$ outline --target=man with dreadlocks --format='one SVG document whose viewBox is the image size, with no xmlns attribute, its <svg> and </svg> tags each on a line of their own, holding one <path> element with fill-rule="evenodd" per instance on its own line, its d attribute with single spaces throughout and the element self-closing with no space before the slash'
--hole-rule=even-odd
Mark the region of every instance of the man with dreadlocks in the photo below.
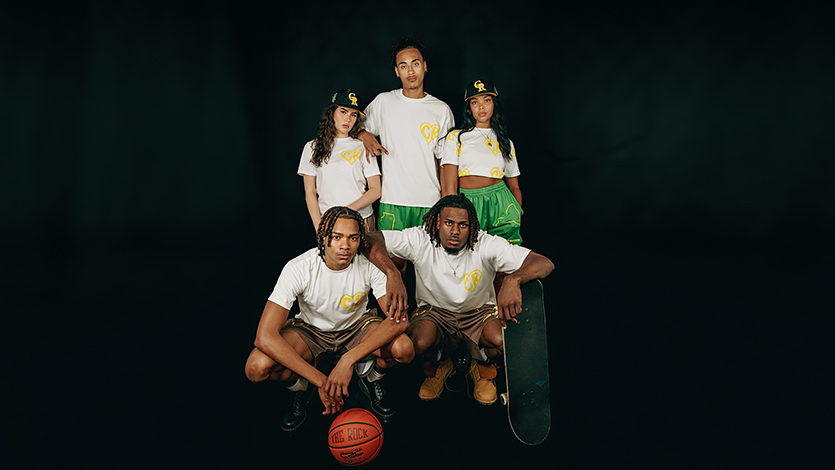
<svg viewBox="0 0 835 470">
<path fill-rule="evenodd" d="M 372 410 L 386 423 L 394 413 L 385 398 L 382 380 L 385 370 L 399 363 L 409 363 L 414 356 L 412 343 L 404 333 L 409 324 L 404 299 L 390 296 L 386 291 L 393 277 L 399 284 L 394 288 L 403 287 L 399 272 L 392 266 L 388 276 L 357 252 L 365 250 L 366 236 L 360 213 L 346 207 L 333 206 L 324 213 L 318 228 L 318 246 L 289 261 L 283 269 L 263 311 L 257 331 L 254 347 L 245 366 L 247 378 L 256 383 L 269 379 L 285 383 L 295 392 L 292 407 L 282 420 L 282 428 L 288 431 L 294 430 L 304 421 L 306 405 L 315 386 L 325 409 L 323 414 L 332 414 L 340 411 L 355 369 L 359 377 L 359 387 L 370 400 Z M 321 354 L 342 354 L 328 376 L 315 367 Z M 387 319 L 377 315 L 375 309 L 367 310 L 368 294 L 372 289 Z M 288 318 L 289 311 L 297 298 L 299 303 L 299 317 Z"/>
<path fill-rule="evenodd" d="M 395 268 L 388 257 L 397 257 L 411 261 L 415 267 L 417 308 L 411 316 L 407 333 L 413 342 L 415 357 L 422 358 L 425 377 L 418 396 L 425 401 L 440 397 L 446 380 L 454 372 L 450 354 L 462 341 L 472 359 L 469 375 L 474 383 L 474 397 L 481 404 L 493 404 L 497 397 L 495 382 L 497 362 L 503 357 L 502 329 L 506 321 L 514 321 L 521 308 L 521 283 L 546 276 L 555 268 L 549 259 L 526 248 L 508 243 L 505 239 L 480 230 L 475 208 L 465 195 L 448 195 L 439 200 L 424 217 L 424 225 L 399 231 L 382 231 L 369 234 L 369 259 L 389 272 Z M 508 273 L 497 295 L 492 281 L 499 272 Z M 393 291 L 404 288 L 398 285 Z"/>
</svg>

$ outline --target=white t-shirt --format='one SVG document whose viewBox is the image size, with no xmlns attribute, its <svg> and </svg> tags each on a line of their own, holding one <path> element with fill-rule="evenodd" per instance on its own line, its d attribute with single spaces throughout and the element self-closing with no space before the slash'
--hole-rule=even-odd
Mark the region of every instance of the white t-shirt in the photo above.
<svg viewBox="0 0 835 470">
<path fill-rule="evenodd" d="M 305 144 L 297 172 L 300 175 L 308 175 L 316 177 L 316 184 L 320 215 L 332 206 L 346 206 L 360 198 L 367 190 L 367 178 L 376 175 L 381 175 L 375 158 L 369 164 L 366 160 L 363 143 L 359 139 L 349 138 L 335 138 L 333 150 L 327 161 L 317 168 L 310 162 L 313 155 L 313 140 Z M 373 206 L 369 205 L 358 211 L 363 218 L 371 216 L 373 212 Z"/>
<path fill-rule="evenodd" d="M 299 301 L 300 319 L 324 331 L 337 331 L 344 330 L 360 318 L 367 310 L 368 296 L 372 288 L 377 299 L 386 294 L 386 275 L 375 266 L 363 255 L 358 254 L 347 268 L 337 271 L 329 269 L 318 253 L 318 248 L 312 248 L 301 255 L 289 261 L 284 267 L 268 300 L 290 310 L 295 300 Z"/>
<path fill-rule="evenodd" d="M 479 176 L 495 178 L 516 177 L 521 175 L 516 157 L 514 144 L 510 142 L 511 147 L 510 160 L 504 158 L 500 150 L 496 136 L 492 129 L 485 129 L 475 128 L 471 131 L 461 134 L 460 145 L 458 141 L 459 130 L 451 131 L 444 141 L 441 152 L 441 165 L 450 164 L 458 166 L 458 176 Z"/>
<path fill-rule="evenodd" d="M 440 197 L 440 185 L 436 168 L 435 144 L 454 124 L 453 114 L 448 106 L 442 101 L 428 94 L 424 98 L 416 99 L 404 97 L 401 88 L 387 92 L 381 93 L 365 108 L 366 119 L 365 127 L 372 135 L 379 136 L 382 144 L 390 153 L 381 155 L 382 177 L 382 190 L 381 203 L 412 207 L 431 207 Z"/>
<path fill-rule="evenodd" d="M 389 256 L 396 256 L 410 261 L 414 264 L 416 277 L 416 298 L 418 306 L 429 304 L 460 313 L 474 309 L 486 304 L 496 304 L 493 282 L 496 272 L 515 272 L 522 264 L 531 250 L 520 246 L 512 245 L 502 238 L 480 231 L 474 250 L 462 249 L 455 255 L 451 255 L 441 246 L 434 246 L 422 225 L 399 231 L 382 231 Z"/>
</svg>

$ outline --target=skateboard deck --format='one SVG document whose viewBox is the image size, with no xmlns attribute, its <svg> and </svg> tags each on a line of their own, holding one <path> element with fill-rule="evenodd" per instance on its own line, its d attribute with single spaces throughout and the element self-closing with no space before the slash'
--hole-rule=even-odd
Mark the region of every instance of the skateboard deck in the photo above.
<svg viewBox="0 0 835 470">
<path fill-rule="evenodd" d="M 507 406 L 509 423 L 513 432 L 520 441 L 529 445 L 536 445 L 544 441 L 550 430 L 551 423 L 549 398 L 550 390 L 545 311 L 542 285 L 539 280 L 533 280 L 521 285 L 522 301 L 522 312 L 516 317 L 518 323 L 508 322 L 503 332 L 504 343 L 505 375 L 507 391 L 501 395 L 501 402 Z"/>
</svg>

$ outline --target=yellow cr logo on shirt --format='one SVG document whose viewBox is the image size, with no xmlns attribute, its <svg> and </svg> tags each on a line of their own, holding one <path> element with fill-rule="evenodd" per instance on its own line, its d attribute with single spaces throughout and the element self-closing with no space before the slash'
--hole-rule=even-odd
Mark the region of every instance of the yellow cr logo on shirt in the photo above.
<svg viewBox="0 0 835 470">
<path fill-rule="evenodd" d="M 465 289 L 469 291 L 474 292 L 479 283 L 482 278 L 483 274 L 480 270 L 476 269 L 464 275 L 463 279 Z"/>
<path fill-rule="evenodd" d="M 347 294 L 343 295 L 340 301 L 340 305 L 348 311 L 352 312 L 356 309 L 358 305 L 364 298 L 366 294 L 365 292 L 360 292 L 353 295 Z"/>
<path fill-rule="evenodd" d="M 436 139 L 438 134 L 440 130 L 440 126 L 436 124 L 422 123 L 420 129 L 422 135 L 428 144 L 431 144 L 432 141 Z"/>
</svg>

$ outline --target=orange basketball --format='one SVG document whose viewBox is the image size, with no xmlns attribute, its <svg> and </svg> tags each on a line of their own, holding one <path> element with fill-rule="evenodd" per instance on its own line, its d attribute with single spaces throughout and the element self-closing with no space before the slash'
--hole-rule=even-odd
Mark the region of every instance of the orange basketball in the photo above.
<svg viewBox="0 0 835 470">
<path fill-rule="evenodd" d="M 352 408 L 344 411 L 334 419 L 328 434 L 328 441 L 331 452 L 338 462 L 347 466 L 357 466 L 365 464 L 371 461 L 379 454 L 383 440 L 383 431 L 379 420 L 370 412 L 361 408 Z"/>
</svg>

